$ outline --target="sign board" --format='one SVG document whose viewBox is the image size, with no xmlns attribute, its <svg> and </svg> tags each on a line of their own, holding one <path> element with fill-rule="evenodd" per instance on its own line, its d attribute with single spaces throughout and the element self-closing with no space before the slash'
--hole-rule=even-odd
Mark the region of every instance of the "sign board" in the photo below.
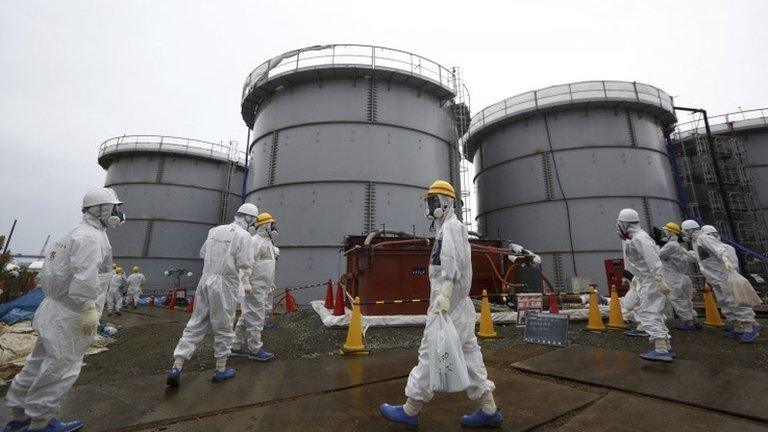
<svg viewBox="0 0 768 432">
<path fill-rule="evenodd" d="M 523 339 L 526 342 L 549 346 L 566 347 L 568 343 L 568 316 L 557 314 L 552 315 L 538 313 L 540 314 L 529 314 L 526 319 L 526 324 Z"/>
<path fill-rule="evenodd" d="M 541 293 L 531 294 L 521 294 L 517 294 L 517 326 L 525 326 L 526 315 L 540 313 L 543 307 L 543 297 Z"/>
<path fill-rule="evenodd" d="M 756 283 L 761 284 L 765 283 L 765 281 L 763 278 L 756 274 L 750 274 Z"/>
</svg>

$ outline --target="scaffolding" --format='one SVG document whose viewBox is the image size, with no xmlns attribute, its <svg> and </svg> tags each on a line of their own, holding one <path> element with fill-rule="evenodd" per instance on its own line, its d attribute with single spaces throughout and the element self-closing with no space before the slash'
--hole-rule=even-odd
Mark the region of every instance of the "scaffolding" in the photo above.
<svg viewBox="0 0 768 432">
<path fill-rule="evenodd" d="M 748 158 L 742 138 L 734 135 L 713 135 L 711 149 L 707 141 L 707 136 L 695 124 L 692 130 L 675 131 L 676 155 L 679 160 L 681 182 L 687 197 L 687 210 L 691 216 L 716 227 L 723 236 L 728 237 L 748 248 L 764 254 L 768 250 L 768 225 L 761 210 L 754 185 L 747 172 Z M 744 256 L 743 268 L 747 273 L 768 274 L 768 265 L 763 261 Z M 730 216 L 735 232 L 731 232 L 731 228 L 728 222 L 727 208 L 730 208 Z M 718 184 L 713 159 L 720 171 L 720 184 Z"/>
</svg>

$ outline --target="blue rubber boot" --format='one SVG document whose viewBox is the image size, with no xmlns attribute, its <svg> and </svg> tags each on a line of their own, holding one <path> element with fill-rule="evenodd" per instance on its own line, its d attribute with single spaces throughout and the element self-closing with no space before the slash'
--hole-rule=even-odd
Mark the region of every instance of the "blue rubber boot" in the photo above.
<svg viewBox="0 0 768 432">
<path fill-rule="evenodd" d="M 649 336 L 647 332 L 641 330 L 633 329 L 634 330 L 629 330 L 624 332 L 625 336 L 636 337 L 647 337 Z"/>
<path fill-rule="evenodd" d="M 268 352 L 263 349 L 259 349 L 259 351 L 255 353 L 251 353 L 249 357 L 249 358 L 257 361 L 264 362 L 271 360 L 275 357 L 275 354 L 273 353 Z"/>
<path fill-rule="evenodd" d="M 31 422 L 31 418 L 27 418 L 26 420 L 20 421 L 14 420 L 7 423 L 2 432 L 22 432 L 27 430 Z"/>
<path fill-rule="evenodd" d="M 696 331 L 701 329 L 701 327 L 696 325 L 697 324 L 696 322 L 692 320 L 693 321 L 682 321 L 678 323 L 675 327 L 675 329 L 682 331 Z"/>
<path fill-rule="evenodd" d="M 231 356 L 240 357 L 249 357 L 254 354 L 252 352 L 248 350 L 243 348 L 238 348 L 240 349 L 231 349 Z"/>
<path fill-rule="evenodd" d="M 740 338 L 743 333 L 736 330 L 732 328 L 725 330 L 722 333 L 723 336 L 733 338 Z"/>
<path fill-rule="evenodd" d="M 174 366 L 166 373 L 167 378 L 166 381 L 167 386 L 177 387 L 180 383 L 181 370 Z"/>
<path fill-rule="evenodd" d="M 232 368 L 227 368 L 223 371 L 216 370 L 212 378 L 212 383 L 218 383 L 235 377 L 237 372 Z"/>
<path fill-rule="evenodd" d="M 492 414 L 487 414 L 480 409 L 479 409 L 472 414 L 461 416 L 461 424 L 466 427 L 478 428 L 481 427 L 500 427 L 503 421 L 503 418 L 499 410 Z"/>
<path fill-rule="evenodd" d="M 387 420 L 403 424 L 411 428 L 416 428 L 419 423 L 419 414 L 411 416 L 404 412 L 403 405 L 395 405 L 395 406 L 384 403 L 380 407 L 380 412 Z"/>
<path fill-rule="evenodd" d="M 673 358 L 669 352 L 663 353 L 655 350 L 651 350 L 645 353 L 639 355 L 643 360 L 654 361 L 672 362 Z"/>
<path fill-rule="evenodd" d="M 764 330 L 764 326 L 761 324 L 757 322 L 756 321 L 754 327 L 753 325 L 754 331 L 756 331 L 759 333 L 763 331 Z"/>
<path fill-rule="evenodd" d="M 759 337 L 760 333 L 757 328 L 758 327 L 753 327 L 753 330 L 750 332 L 744 332 L 739 338 L 741 343 L 750 343 L 754 341 Z"/>
<path fill-rule="evenodd" d="M 27 429 L 27 432 L 72 432 L 80 430 L 83 426 L 83 422 L 79 420 L 72 421 L 68 422 L 62 422 L 54 417 L 45 428 L 39 429 Z"/>
</svg>

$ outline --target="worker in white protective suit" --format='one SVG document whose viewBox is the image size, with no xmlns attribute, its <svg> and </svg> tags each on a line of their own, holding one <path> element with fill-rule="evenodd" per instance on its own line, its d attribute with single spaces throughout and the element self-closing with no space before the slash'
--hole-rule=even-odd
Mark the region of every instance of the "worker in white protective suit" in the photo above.
<svg viewBox="0 0 768 432">
<path fill-rule="evenodd" d="M 689 331 L 701 330 L 702 326 L 697 320 L 697 314 L 693 307 L 692 300 L 692 282 L 687 273 L 690 267 L 697 260 L 680 243 L 680 237 L 682 230 L 679 225 L 673 222 L 669 222 L 662 229 L 662 240 L 666 242 L 659 252 L 659 256 L 662 261 L 663 276 L 670 289 L 668 300 L 680 320 L 675 326 L 676 330 Z"/>
<path fill-rule="evenodd" d="M 253 257 L 253 268 L 250 278 L 252 292 L 241 297 L 240 304 L 242 313 L 237 323 L 235 331 L 235 339 L 232 349 L 232 355 L 247 357 L 251 359 L 264 362 L 274 358 L 274 354 L 264 350 L 261 336 L 266 318 L 267 298 L 274 285 L 275 271 L 275 249 L 272 243 L 272 233 L 277 232 L 275 219 L 268 213 L 260 213 L 258 217 L 251 241 L 251 245 Z"/>
<path fill-rule="evenodd" d="M 37 310 L 33 322 L 38 337 L 32 352 L 27 358 L 23 368 L 14 378 L 5 398 L 13 416 L 3 430 L 7 432 L 24 431 L 45 431 L 58 432 L 79 430 L 84 424 L 80 421 L 62 422 L 55 417 L 61 401 L 78 377 L 82 366 L 84 353 L 95 337 L 111 274 L 112 250 L 105 231 L 126 221 L 120 202 L 113 190 L 103 188 L 88 192 L 84 197 L 82 205 L 83 219 L 70 233 L 55 243 L 46 257 L 40 274 L 41 284 L 45 297 Z"/>
<path fill-rule="evenodd" d="M 725 336 L 739 338 L 742 343 L 749 343 L 755 341 L 764 327 L 756 322 L 754 310 L 750 307 L 736 305 L 731 297 L 728 286 L 728 277 L 730 273 L 737 272 L 738 258 L 734 249 L 720 241 L 718 232 L 712 225 L 706 225 L 700 228 L 697 222 L 689 220 L 684 222 L 682 227 L 685 235 L 691 239 L 694 253 L 698 260 L 700 270 L 711 287 L 726 319 L 733 326 L 724 331 Z"/>
<path fill-rule="evenodd" d="M 111 276 L 107 292 L 107 298 L 106 300 L 108 312 L 108 316 L 110 316 L 114 313 L 118 315 L 122 315 L 121 310 L 123 302 L 123 299 L 121 291 L 122 286 L 127 283 L 123 268 L 118 266 L 115 270 L 115 273 Z"/>
<path fill-rule="evenodd" d="M 140 272 L 140 268 L 137 266 L 132 267 L 132 274 L 127 278 L 128 292 L 128 297 L 133 309 L 136 309 L 142 292 L 142 288 L 146 281 L 145 276 Z"/>
<path fill-rule="evenodd" d="M 649 351 L 641 354 L 640 357 L 646 360 L 672 362 L 674 354 L 671 348 L 669 332 L 665 324 L 663 312 L 666 302 L 666 296 L 670 291 L 663 277 L 662 266 L 657 245 L 649 235 L 639 225 L 640 220 L 637 211 L 628 208 L 620 211 L 617 221 L 617 231 L 620 238 L 623 242 L 624 267 L 634 275 L 633 281 L 641 304 L 635 311 L 635 315 L 639 322 L 637 330 L 646 332 L 654 347 Z"/>
<path fill-rule="evenodd" d="M 430 301 L 427 326 L 437 318 L 439 313 L 447 313 L 454 325 L 461 341 L 468 369 L 469 385 L 466 391 L 469 398 L 479 402 L 479 409 L 472 414 L 461 417 L 461 425 L 470 427 L 501 426 L 502 416 L 493 399 L 494 383 L 489 380 L 475 333 L 476 312 L 469 295 L 472 279 L 471 251 L 466 227 L 456 216 L 454 210 L 455 192 L 450 183 L 438 180 L 430 186 L 426 195 L 427 212 L 426 216 L 434 221 L 436 233 L 429 266 L 430 292 Z M 404 405 L 381 404 L 380 411 L 386 419 L 413 427 L 419 424 L 419 413 L 423 404 L 430 401 L 434 395 L 430 383 L 429 361 L 436 361 L 429 357 L 427 337 L 429 333 L 426 329 L 419 349 L 418 364 L 410 373 L 405 390 L 407 400 Z"/>
<path fill-rule="evenodd" d="M 174 351 L 174 362 L 167 374 L 167 386 L 178 386 L 184 362 L 190 359 L 198 345 L 204 337 L 210 325 L 213 332 L 214 342 L 215 371 L 212 380 L 216 383 L 235 377 L 235 369 L 226 367 L 234 336 L 234 321 L 237 305 L 239 287 L 242 283 L 244 294 L 251 294 L 252 288 L 249 280 L 253 264 L 253 256 L 250 245 L 251 237 L 248 230 L 257 220 L 258 208 L 249 202 L 240 206 L 232 223 L 215 227 L 210 230 L 199 254 L 204 261 L 203 272 L 195 293 L 195 308 Z"/>
</svg>

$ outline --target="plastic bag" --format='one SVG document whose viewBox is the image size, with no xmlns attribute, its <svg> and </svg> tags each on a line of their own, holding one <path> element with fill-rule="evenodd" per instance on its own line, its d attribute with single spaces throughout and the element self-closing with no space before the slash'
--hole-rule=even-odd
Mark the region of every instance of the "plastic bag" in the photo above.
<svg viewBox="0 0 768 432">
<path fill-rule="evenodd" d="M 727 285 L 732 302 L 736 305 L 742 307 L 753 307 L 762 303 L 762 301 L 754 289 L 749 281 L 737 272 L 731 272 L 729 275 Z"/>
<path fill-rule="evenodd" d="M 433 319 L 428 328 L 428 347 L 430 380 L 431 390 L 438 392 L 457 392 L 465 390 L 469 385 L 469 378 L 461 341 L 453 323 L 445 313 L 438 313 Z"/>
</svg>

